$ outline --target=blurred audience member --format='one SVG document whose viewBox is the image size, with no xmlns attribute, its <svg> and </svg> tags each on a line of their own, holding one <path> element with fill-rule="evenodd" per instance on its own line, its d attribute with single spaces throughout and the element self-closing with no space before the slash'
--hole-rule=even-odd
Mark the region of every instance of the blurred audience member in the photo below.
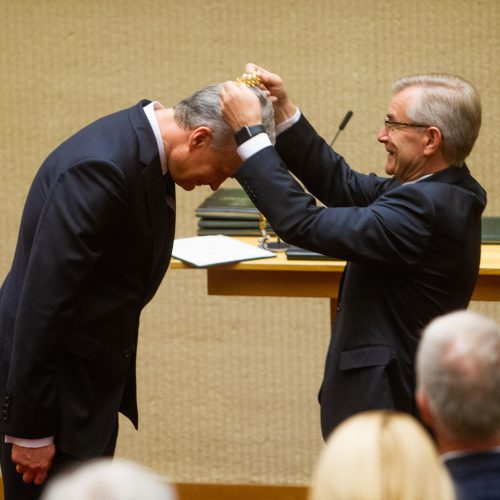
<svg viewBox="0 0 500 500">
<path fill-rule="evenodd" d="M 469 311 L 458 311 L 438 318 L 431 322 L 425 330 L 417 354 L 417 402 L 423 419 L 434 432 L 445 463 L 449 470 L 456 485 L 459 500 L 500 500 L 500 330 L 497 324 L 488 318 Z"/>
<path fill-rule="evenodd" d="M 446 470 L 440 461 L 437 451 L 430 437 L 418 421 L 410 415 L 391 411 L 372 411 L 360 413 L 349 418 L 337 427 L 328 439 L 319 459 L 313 478 L 310 496 L 310 500 L 447 500 L 455 498 L 451 481 Z"/>
<path fill-rule="evenodd" d="M 133 462 L 120 459 L 99 459 L 84 464 L 56 477 L 49 482 L 42 496 L 42 500 L 175 500 L 176 496 L 168 481 L 150 470 Z"/>
</svg>

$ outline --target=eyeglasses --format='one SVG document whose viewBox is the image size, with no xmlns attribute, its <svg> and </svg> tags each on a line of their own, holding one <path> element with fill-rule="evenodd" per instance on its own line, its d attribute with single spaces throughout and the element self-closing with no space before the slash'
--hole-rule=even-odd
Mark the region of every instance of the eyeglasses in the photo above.
<svg viewBox="0 0 500 500">
<path fill-rule="evenodd" d="M 387 131 L 390 129 L 416 128 L 427 128 L 430 126 L 425 124 L 411 123 L 401 122 L 390 120 L 389 118 L 385 118 L 384 120 L 384 124 Z"/>
</svg>

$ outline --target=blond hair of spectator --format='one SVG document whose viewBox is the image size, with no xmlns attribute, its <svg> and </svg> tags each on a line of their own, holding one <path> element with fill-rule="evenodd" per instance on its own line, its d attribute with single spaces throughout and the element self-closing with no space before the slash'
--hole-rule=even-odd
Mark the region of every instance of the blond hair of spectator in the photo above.
<svg viewBox="0 0 500 500">
<path fill-rule="evenodd" d="M 310 494 L 310 500 L 451 500 L 455 498 L 452 484 L 447 472 L 441 462 L 434 444 L 425 430 L 415 418 L 406 414 L 388 411 L 371 411 L 358 414 L 347 419 L 335 429 L 328 439 L 319 459 L 313 478 Z"/>
<path fill-rule="evenodd" d="M 120 459 L 100 459 L 87 462 L 69 472 L 56 477 L 47 485 L 41 500 L 173 500 L 177 499 L 168 481 L 147 468 L 131 461 Z"/>
</svg>

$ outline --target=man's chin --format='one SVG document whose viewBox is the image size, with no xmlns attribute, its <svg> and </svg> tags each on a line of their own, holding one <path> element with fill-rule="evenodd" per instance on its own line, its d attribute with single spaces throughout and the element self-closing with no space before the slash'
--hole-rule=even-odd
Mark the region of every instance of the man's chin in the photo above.
<svg viewBox="0 0 500 500">
<path fill-rule="evenodd" d="M 385 170 L 386 174 L 390 176 L 394 175 L 395 171 L 395 167 L 393 163 L 389 163 L 388 161 L 385 166 Z"/>
</svg>

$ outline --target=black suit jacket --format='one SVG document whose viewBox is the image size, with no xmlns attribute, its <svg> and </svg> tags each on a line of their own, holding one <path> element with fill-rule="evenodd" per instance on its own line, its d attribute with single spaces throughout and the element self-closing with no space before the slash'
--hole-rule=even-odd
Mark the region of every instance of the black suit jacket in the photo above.
<svg viewBox="0 0 500 500">
<path fill-rule="evenodd" d="M 480 257 L 480 217 L 486 202 L 485 192 L 471 176 L 467 167 L 451 167 L 415 184 L 402 185 L 394 179 L 356 173 L 319 136 L 302 116 L 299 122 L 279 137 L 275 148 L 269 147 L 252 156 L 236 173 L 237 179 L 280 237 L 289 243 L 349 261 L 342 280 L 336 319 L 328 353 L 320 398 L 323 434 L 325 438 L 337 424 L 352 414 L 368 409 L 391 408 L 415 414 L 414 394 L 414 357 L 421 330 L 433 318 L 448 311 L 467 307 L 476 281 Z M 294 173 L 326 207 L 317 206 L 313 197 L 303 191 L 286 169 Z"/>
<path fill-rule="evenodd" d="M 456 490 L 458 500 L 496 500 L 500 499 L 500 453 L 484 451 L 459 456 L 445 460 L 445 464 L 451 474 Z"/>
<path fill-rule="evenodd" d="M 25 204 L 13 263 L 0 292 L 0 388 L 2 395 L 0 418 L 0 432 L 23 438 L 37 438 L 53 435 L 59 450 L 84 458 L 99 455 L 115 428 L 117 410 L 123 412 L 137 427 L 138 421 L 135 380 L 135 362 L 140 313 L 157 289 L 169 263 L 175 228 L 175 211 L 167 205 L 158 149 L 154 134 L 143 110 L 148 101 L 143 101 L 132 107 L 100 119 L 75 134 L 55 150 L 45 161 L 34 179 Z M 173 181 L 169 186 L 170 197 L 176 196 Z"/>
</svg>

